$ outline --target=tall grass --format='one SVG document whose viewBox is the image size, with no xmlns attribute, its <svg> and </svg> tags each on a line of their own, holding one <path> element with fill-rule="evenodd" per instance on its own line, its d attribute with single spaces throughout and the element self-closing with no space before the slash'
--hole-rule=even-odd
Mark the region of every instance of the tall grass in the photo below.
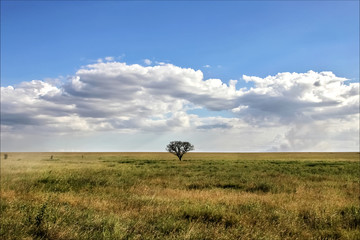
<svg viewBox="0 0 360 240">
<path fill-rule="evenodd" d="M 1 158 L 1 220 L 0 239 L 7 239 L 360 239 L 359 153 L 316 153 L 250 154 L 188 153 L 180 163 L 172 154 L 163 153 L 7 153 L 7 159 Z"/>
</svg>

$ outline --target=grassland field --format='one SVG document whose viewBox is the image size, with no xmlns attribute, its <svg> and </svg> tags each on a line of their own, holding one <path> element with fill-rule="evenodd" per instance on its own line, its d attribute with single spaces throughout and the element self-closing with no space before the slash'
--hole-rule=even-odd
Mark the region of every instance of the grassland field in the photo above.
<svg viewBox="0 0 360 240">
<path fill-rule="evenodd" d="M 360 239 L 360 186 L 359 182 L 360 168 L 359 153 L 187 153 L 181 162 L 175 156 L 168 153 L 1 153 L 1 198 L 0 239 L 200 239 Z"/>
</svg>

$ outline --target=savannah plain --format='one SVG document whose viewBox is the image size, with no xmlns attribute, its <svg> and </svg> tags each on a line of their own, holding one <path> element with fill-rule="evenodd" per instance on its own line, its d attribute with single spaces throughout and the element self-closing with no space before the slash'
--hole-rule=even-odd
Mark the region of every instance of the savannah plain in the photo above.
<svg viewBox="0 0 360 240">
<path fill-rule="evenodd" d="M 359 153 L 187 153 L 181 161 L 169 153 L 5 153 L 1 153 L 1 220 L 0 239 L 185 239 L 360 239 L 360 205 L 359 178 L 360 170 Z"/>
</svg>

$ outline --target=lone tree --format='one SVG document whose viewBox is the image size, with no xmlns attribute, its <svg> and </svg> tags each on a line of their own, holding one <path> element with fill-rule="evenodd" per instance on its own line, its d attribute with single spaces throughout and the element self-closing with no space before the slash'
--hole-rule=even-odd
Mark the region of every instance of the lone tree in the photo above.
<svg viewBox="0 0 360 240">
<path fill-rule="evenodd" d="M 183 156 L 183 155 L 189 151 L 194 150 L 194 146 L 188 142 L 176 141 L 172 141 L 167 145 L 166 149 L 168 152 L 173 154 L 175 155 L 179 158 L 180 162 Z"/>
</svg>

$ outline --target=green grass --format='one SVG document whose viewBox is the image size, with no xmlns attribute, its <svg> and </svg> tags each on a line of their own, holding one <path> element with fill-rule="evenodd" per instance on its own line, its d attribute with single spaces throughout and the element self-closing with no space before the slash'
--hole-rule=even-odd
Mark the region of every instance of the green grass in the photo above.
<svg viewBox="0 0 360 240">
<path fill-rule="evenodd" d="M 184 156 L 184 161 L 178 161 L 175 156 L 167 153 L 7 153 L 8 157 L 4 160 L 2 152 L 1 159 L 1 220 L 0 239 L 7 239 L 360 239 L 360 205 L 359 178 L 360 170 L 359 153 L 189 153 Z"/>
</svg>

